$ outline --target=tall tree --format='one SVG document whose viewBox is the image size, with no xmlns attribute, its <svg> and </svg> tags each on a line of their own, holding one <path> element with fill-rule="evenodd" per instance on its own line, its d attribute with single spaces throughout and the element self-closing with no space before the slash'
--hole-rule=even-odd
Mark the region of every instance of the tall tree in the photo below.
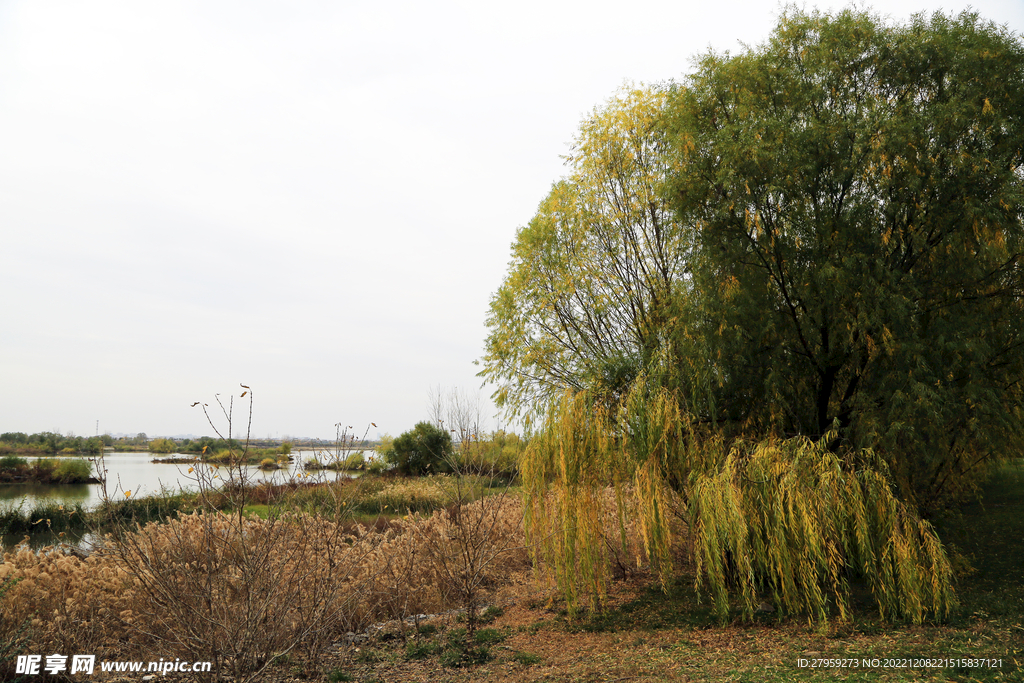
<svg viewBox="0 0 1024 683">
<path fill-rule="evenodd" d="M 667 91 L 656 86 L 625 89 L 584 121 L 567 162 L 571 173 L 553 186 L 531 223 L 518 232 L 508 276 L 491 301 L 488 337 L 481 375 L 497 385 L 496 402 L 513 414 L 527 414 L 563 390 L 600 387 L 613 396 L 622 393 L 655 349 L 676 301 L 685 287 L 684 273 L 688 249 L 687 234 L 676 221 L 661 192 L 667 173 L 664 136 L 659 127 Z"/>
<path fill-rule="evenodd" d="M 891 25 L 865 12 L 848 10 L 835 15 L 789 10 L 767 44 L 735 56 L 709 55 L 670 99 L 674 154 L 671 200 L 681 222 L 696 227 L 692 267 L 707 339 L 722 384 L 717 406 L 729 418 L 755 430 L 821 436 L 837 422 L 845 444 L 883 450 L 906 497 L 933 500 L 962 486 L 980 463 L 1021 447 L 1024 367 L 1024 273 L 1021 268 L 1024 197 L 1024 48 L 1019 37 L 972 14 L 917 16 L 907 25 Z"/>
<path fill-rule="evenodd" d="M 825 14 L 788 10 L 766 44 L 734 56 L 709 54 L 656 110 L 644 133 L 656 142 L 657 174 L 650 197 L 663 232 L 632 251 L 608 205 L 602 176 L 577 173 L 555 187 L 533 222 L 519 234 L 511 274 L 493 304 L 485 376 L 499 382 L 499 399 L 513 404 L 545 399 L 551 410 L 521 462 L 531 536 L 571 602 L 582 584 L 600 602 L 610 529 L 598 495 L 614 483 L 621 538 L 627 517 L 638 520 L 646 555 L 664 579 L 671 569 L 674 513 L 688 528 L 697 583 L 709 586 L 720 614 L 729 614 L 729 591 L 739 590 L 748 616 L 765 592 L 783 612 L 805 611 L 824 618 L 831 602 L 845 614 L 851 573 L 867 579 L 883 613 L 921 620 L 926 613 L 945 614 L 953 603 L 951 566 L 933 529 L 918 516 L 919 509 L 963 491 L 988 462 L 1020 453 L 1024 436 L 1024 224 L 1024 46 L 1020 38 L 971 14 L 917 16 L 901 26 L 860 11 Z M 670 255 L 670 269 L 647 268 L 662 254 Z M 599 154 L 592 157 L 600 168 L 624 169 Z M 635 498 L 627 515 L 625 482 Z"/>
</svg>

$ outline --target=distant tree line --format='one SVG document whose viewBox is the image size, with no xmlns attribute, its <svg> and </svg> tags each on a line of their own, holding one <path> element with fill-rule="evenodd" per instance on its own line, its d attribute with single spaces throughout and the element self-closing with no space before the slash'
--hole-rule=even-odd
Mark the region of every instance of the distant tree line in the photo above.
<svg viewBox="0 0 1024 683">
<path fill-rule="evenodd" d="M 114 442 L 113 437 L 108 434 L 90 437 L 76 436 L 72 434 L 64 435 L 54 432 L 42 432 L 29 435 L 22 432 L 7 432 L 0 435 L 0 454 L 15 453 L 42 453 L 46 454 L 71 453 L 97 454 L 101 452 L 103 447 L 112 446 Z"/>
</svg>

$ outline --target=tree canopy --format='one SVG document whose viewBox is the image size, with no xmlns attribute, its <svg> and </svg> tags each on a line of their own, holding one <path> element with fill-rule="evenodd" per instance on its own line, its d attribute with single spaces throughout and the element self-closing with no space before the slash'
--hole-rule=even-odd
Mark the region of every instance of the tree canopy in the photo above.
<svg viewBox="0 0 1024 683">
<path fill-rule="evenodd" d="M 971 466 L 1021 444 L 1021 381 L 1024 377 L 1024 280 L 1021 272 L 1024 126 L 1024 48 L 1020 39 L 972 14 L 918 16 L 905 26 L 888 25 L 865 13 L 848 11 L 832 16 L 787 12 L 767 44 L 734 57 L 707 55 L 691 78 L 673 91 L 668 124 L 673 130 L 672 204 L 685 224 L 695 226 L 694 285 L 721 386 L 715 397 L 721 414 L 759 432 L 821 436 L 837 423 L 845 444 L 884 450 L 906 495 L 936 498 L 960 485 Z"/>
<path fill-rule="evenodd" d="M 552 187 L 533 220 L 518 233 L 508 276 L 492 300 L 482 376 L 497 384 L 496 402 L 513 414 L 527 416 L 563 391 L 596 385 L 622 392 L 657 349 L 677 289 L 683 286 L 688 248 L 687 232 L 670 211 L 662 186 L 666 178 L 666 139 L 660 126 L 668 91 L 657 86 L 624 89 L 584 121 L 567 161 L 572 173 Z"/>
<path fill-rule="evenodd" d="M 1024 341 L 1021 254 L 1024 47 L 1018 37 L 972 14 L 917 16 L 905 25 L 890 24 L 866 12 L 848 10 L 832 15 L 790 9 L 766 43 L 736 55 L 707 54 L 681 83 L 624 90 L 584 121 L 568 162 L 570 174 L 554 186 L 533 220 L 518 233 L 508 277 L 492 299 L 483 376 L 497 385 L 496 402 L 512 413 L 539 412 L 566 388 L 622 396 L 640 372 L 657 369 L 693 418 L 737 433 L 819 436 L 838 426 L 838 446 L 883 450 L 905 497 L 933 500 L 959 492 L 983 463 L 1020 445 Z"/>
</svg>

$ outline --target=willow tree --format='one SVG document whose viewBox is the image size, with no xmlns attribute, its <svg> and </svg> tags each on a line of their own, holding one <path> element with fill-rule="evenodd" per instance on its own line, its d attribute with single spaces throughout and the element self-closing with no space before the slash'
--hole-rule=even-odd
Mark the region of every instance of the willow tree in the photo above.
<svg viewBox="0 0 1024 683">
<path fill-rule="evenodd" d="M 605 396 L 621 395 L 657 350 L 684 289 L 689 236 L 668 208 L 662 188 L 666 178 L 666 141 L 659 128 L 667 93 L 660 86 L 624 89 L 584 121 L 566 162 L 571 172 L 554 185 L 535 216 L 517 235 L 508 276 L 492 300 L 488 320 L 489 332 L 481 375 L 498 386 L 495 401 L 512 415 L 528 416 L 566 389 L 601 388 Z"/>
<path fill-rule="evenodd" d="M 726 614 L 732 589 L 749 615 L 757 599 L 769 598 L 782 610 L 824 617 L 831 605 L 844 615 L 851 578 L 867 580 L 883 614 L 919 620 L 953 605 L 950 568 L 938 538 L 917 512 L 969 487 L 988 463 L 1020 453 L 1024 434 L 1024 273 L 1021 262 L 1024 208 L 1024 47 L 1020 38 L 971 14 L 920 16 L 901 26 L 857 10 L 826 14 L 787 10 L 767 43 L 734 56 L 709 54 L 684 81 L 656 95 L 642 126 L 583 127 L 569 178 L 555 186 L 532 223 L 519 233 L 509 277 L 493 301 L 484 376 L 499 384 L 498 401 L 514 410 L 548 406 L 546 417 L 522 464 L 533 536 L 568 597 L 601 594 L 605 574 L 600 543 L 610 536 L 595 508 L 596 492 L 607 484 L 633 493 L 647 557 L 665 579 L 675 557 L 673 511 L 685 522 L 697 581 L 710 590 L 719 613 Z M 656 151 L 650 174 L 622 153 L 633 148 Z M 593 117 L 595 123 L 629 110 L 619 99 Z"/>
<path fill-rule="evenodd" d="M 833 15 L 787 11 L 767 43 L 734 56 L 710 54 L 672 95 L 668 108 L 673 130 L 672 204 L 681 220 L 694 226 L 693 287 L 700 292 L 704 327 L 722 383 L 717 405 L 726 418 L 752 432 L 820 437 L 836 425 L 840 432 L 831 446 L 870 447 L 885 455 L 904 498 L 931 505 L 968 485 L 988 461 L 1021 451 L 1024 366 L 1024 273 L 1021 262 L 1024 197 L 1024 45 L 1019 37 L 972 14 L 916 16 L 906 25 L 889 24 L 865 12 L 846 11 Z"/>
</svg>

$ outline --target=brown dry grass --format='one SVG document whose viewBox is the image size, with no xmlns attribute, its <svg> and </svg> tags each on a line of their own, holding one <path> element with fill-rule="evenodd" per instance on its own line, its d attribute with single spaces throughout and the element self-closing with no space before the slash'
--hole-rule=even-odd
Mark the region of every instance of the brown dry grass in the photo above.
<svg viewBox="0 0 1024 683">
<path fill-rule="evenodd" d="M 28 652 L 92 653 L 103 659 L 182 658 L 213 662 L 218 674 L 242 679 L 258 674 L 276 656 L 295 651 L 314 664 L 326 647 L 347 631 L 360 631 L 375 623 L 454 608 L 465 595 L 456 581 L 471 574 L 483 598 L 506 583 L 511 572 L 528 567 L 521 531 L 521 504 L 514 497 L 497 497 L 465 506 L 453 514 L 447 510 L 393 520 L 383 530 L 339 524 L 308 514 L 288 514 L 268 520 L 215 513 L 197 513 L 135 528 L 107 538 L 107 545 L 85 559 L 56 550 L 38 553 L 23 548 L 5 555 L 0 577 L 19 579 L 4 600 L 0 638 L 9 637 L 21 623 L 30 623 Z M 470 558 L 465 554 L 467 538 L 482 554 Z"/>
</svg>

